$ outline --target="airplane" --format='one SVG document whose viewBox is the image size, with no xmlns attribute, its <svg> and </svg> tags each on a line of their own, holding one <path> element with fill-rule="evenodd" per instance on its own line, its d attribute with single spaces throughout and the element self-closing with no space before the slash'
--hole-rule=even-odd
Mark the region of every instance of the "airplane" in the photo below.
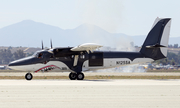
<svg viewBox="0 0 180 108">
<path fill-rule="evenodd" d="M 167 49 L 170 31 L 171 22 L 171 18 L 156 18 L 153 25 L 144 42 L 139 52 L 135 52 L 107 51 L 99 51 L 95 50 L 103 46 L 97 44 L 91 43 L 87 43 L 74 47 L 67 47 L 63 48 L 61 47 L 57 48 L 53 48 L 52 45 L 52 40 L 51 43 L 51 48 L 49 49 L 44 49 L 43 46 L 43 41 L 42 44 L 42 50 L 35 52 L 32 56 L 20 59 L 9 63 L 8 67 L 15 70 L 21 70 L 29 72 L 25 75 L 26 80 L 30 80 L 34 77 L 33 76 L 30 72 L 49 71 L 54 69 L 58 69 L 62 72 L 70 72 L 69 77 L 70 80 L 83 80 L 85 76 L 84 76 L 83 72 L 88 71 L 92 71 L 100 69 L 113 68 L 122 66 L 126 65 L 130 65 L 143 63 L 150 62 L 161 59 L 166 58 L 167 54 Z"/>
</svg>

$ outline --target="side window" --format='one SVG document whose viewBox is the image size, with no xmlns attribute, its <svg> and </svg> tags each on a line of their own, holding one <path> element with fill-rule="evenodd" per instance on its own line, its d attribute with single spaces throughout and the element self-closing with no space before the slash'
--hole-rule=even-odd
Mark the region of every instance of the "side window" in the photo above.
<svg viewBox="0 0 180 108">
<path fill-rule="evenodd" d="M 71 58 L 74 58 L 74 55 L 72 55 Z"/>
<path fill-rule="evenodd" d="M 89 55 L 89 66 L 103 66 L 103 53 L 92 53 L 90 54 Z"/>
<path fill-rule="evenodd" d="M 38 58 L 43 58 L 43 54 L 41 53 L 39 53 Z"/>
<path fill-rule="evenodd" d="M 51 55 L 50 58 L 54 58 L 54 55 Z"/>
<path fill-rule="evenodd" d="M 94 55 L 90 58 L 92 59 L 96 59 L 96 56 Z"/>
<path fill-rule="evenodd" d="M 82 59 L 85 59 L 85 55 L 80 55 L 81 60 Z"/>
</svg>

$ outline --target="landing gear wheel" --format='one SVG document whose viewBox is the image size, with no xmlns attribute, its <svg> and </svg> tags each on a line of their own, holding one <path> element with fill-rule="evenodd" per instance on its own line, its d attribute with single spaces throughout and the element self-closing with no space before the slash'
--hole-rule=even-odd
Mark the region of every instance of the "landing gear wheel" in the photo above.
<svg viewBox="0 0 180 108">
<path fill-rule="evenodd" d="M 77 76 L 77 74 L 76 73 L 72 73 L 72 71 L 69 75 L 70 80 L 76 80 Z"/>
<path fill-rule="evenodd" d="M 84 74 L 82 73 L 77 73 L 77 80 L 83 80 L 84 78 Z"/>
<path fill-rule="evenodd" d="M 27 73 L 25 76 L 26 80 L 31 80 L 33 77 L 34 76 L 30 73 Z"/>
</svg>

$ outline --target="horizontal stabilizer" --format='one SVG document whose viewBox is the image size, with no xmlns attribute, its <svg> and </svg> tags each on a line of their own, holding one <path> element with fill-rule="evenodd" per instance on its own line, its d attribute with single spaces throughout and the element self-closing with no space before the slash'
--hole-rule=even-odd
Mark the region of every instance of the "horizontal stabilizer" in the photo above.
<svg viewBox="0 0 180 108">
<path fill-rule="evenodd" d="M 148 48 L 156 48 L 167 47 L 159 44 L 154 44 L 156 45 L 150 45 L 145 47 Z"/>
</svg>

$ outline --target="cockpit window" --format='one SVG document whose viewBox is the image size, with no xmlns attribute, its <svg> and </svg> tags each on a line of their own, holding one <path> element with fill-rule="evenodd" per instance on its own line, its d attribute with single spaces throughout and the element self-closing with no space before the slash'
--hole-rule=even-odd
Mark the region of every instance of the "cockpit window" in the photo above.
<svg viewBox="0 0 180 108">
<path fill-rule="evenodd" d="M 36 52 L 32 55 L 35 56 L 36 56 L 38 52 Z"/>
<path fill-rule="evenodd" d="M 41 53 L 39 53 L 38 58 L 42 58 L 43 54 Z"/>
<path fill-rule="evenodd" d="M 43 53 L 36 51 L 38 52 L 36 52 L 32 55 L 38 58 L 42 58 L 43 57 Z"/>
</svg>

